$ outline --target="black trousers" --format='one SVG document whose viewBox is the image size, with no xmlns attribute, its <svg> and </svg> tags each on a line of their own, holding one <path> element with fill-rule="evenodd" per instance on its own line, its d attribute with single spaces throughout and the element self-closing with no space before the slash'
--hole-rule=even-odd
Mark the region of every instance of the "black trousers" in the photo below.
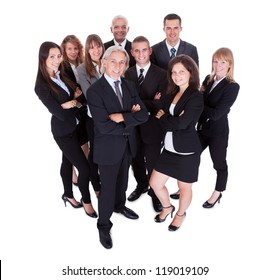
<svg viewBox="0 0 269 280">
<path fill-rule="evenodd" d="M 97 164 L 93 162 L 93 158 L 94 142 L 94 122 L 92 118 L 88 116 L 87 115 L 86 125 L 88 137 L 90 145 L 90 149 L 88 157 L 88 161 L 90 166 L 90 173 L 91 183 L 95 191 L 100 191 L 101 187 L 99 172 L 98 166 Z"/>
<path fill-rule="evenodd" d="M 136 179 L 137 183 L 137 187 L 138 189 L 142 189 L 148 187 L 149 183 L 149 179 L 156 163 L 158 158 L 159 158 L 162 145 L 162 143 L 153 143 L 149 144 L 145 143 L 140 139 L 138 151 L 136 155 L 133 159 L 131 164 L 135 179 Z M 158 200 L 158 199 L 151 187 L 148 192 L 149 195 L 154 199 Z"/>
<path fill-rule="evenodd" d="M 77 168 L 78 172 L 78 186 L 82 196 L 83 201 L 90 204 L 91 200 L 89 189 L 90 173 L 90 168 L 87 160 L 81 148 L 81 144 L 78 139 L 77 130 L 73 133 L 62 137 L 54 137 L 55 140 L 62 152 L 62 161 L 60 170 L 60 174 L 62 178 L 64 189 L 64 195 L 70 198 L 73 198 L 72 181 L 72 167 L 73 165 Z"/>
<path fill-rule="evenodd" d="M 131 161 L 131 154 L 128 147 L 128 142 L 127 144 L 126 150 L 123 155 L 121 160 L 115 164 L 111 165 L 104 165 L 98 164 L 99 168 L 101 183 L 101 190 L 100 194 L 98 198 L 98 210 L 99 216 L 97 226 L 99 230 L 108 231 L 111 229 L 112 225 L 110 219 L 114 211 L 117 212 L 121 210 L 125 206 L 126 198 L 126 193 L 128 182 L 128 177 L 129 169 Z"/>
<path fill-rule="evenodd" d="M 226 190 L 226 188 L 228 177 L 228 168 L 226 158 L 227 154 L 228 140 L 228 134 L 223 135 L 214 137 L 210 137 L 199 134 L 203 150 L 205 150 L 208 146 L 213 165 L 213 166 L 217 173 L 216 183 L 215 186 L 215 190 L 221 192 L 225 190 Z"/>
</svg>

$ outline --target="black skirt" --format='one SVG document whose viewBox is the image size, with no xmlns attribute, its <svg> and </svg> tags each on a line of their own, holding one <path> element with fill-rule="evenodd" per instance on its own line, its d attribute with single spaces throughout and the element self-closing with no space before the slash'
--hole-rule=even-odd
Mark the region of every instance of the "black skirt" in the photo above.
<svg viewBox="0 0 269 280">
<path fill-rule="evenodd" d="M 156 164 L 154 169 L 159 172 L 186 183 L 192 183 L 198 181 L 198 173 L 200 161 L 200 153 L 196 153 L 189 155 L 182 155 L 171 152 L 164 149 L 163 150 Z"/>
</svg>

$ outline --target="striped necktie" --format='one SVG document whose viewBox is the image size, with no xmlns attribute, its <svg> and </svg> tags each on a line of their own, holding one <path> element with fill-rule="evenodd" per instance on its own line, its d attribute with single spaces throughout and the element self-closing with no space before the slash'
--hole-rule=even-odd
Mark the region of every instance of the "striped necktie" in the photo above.
<svg viewBox="0 0 269 280">
<path fill-rule="evenodd" d="M 176 49 L 175 48 L 171 48 L 170 53 L 171 51 L 171 54 L 170 59 L 174 57 L 175 57 Z"/>
<path fill-rule="evenodd" d="M 142 67 L 140 70 L 140 74 L 138 78 L 138 82 L 140 86 L 143 82 L 144 80 L 144 75 L 143 74 L 144 70 Z"/>
</svg>

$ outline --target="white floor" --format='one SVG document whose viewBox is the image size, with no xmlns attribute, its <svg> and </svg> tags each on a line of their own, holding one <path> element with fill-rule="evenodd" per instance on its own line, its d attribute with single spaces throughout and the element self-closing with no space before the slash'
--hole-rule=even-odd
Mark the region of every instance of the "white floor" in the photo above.
<svg viewBox="0 0 269 280">
<path fill-rule="evenodd" d="M 262 194 L 268 193 L 266 182 L 251 181 L 253 169 L 261 163 L 252 160 L 248 163 L 248 157 L 241 158 L 241 149 L 236 140 L 231 136 L 229 158 L 230 175 L 227 190 L 223 195 L 221 202 L 212 209 L 203 209 L 201 205 L 209 197 L 214 185 L 215 175 L 207 150 L 202 156 L 199 181 L 193 185 L 193 200 L 182 227 L 176 232 L 170 232 L 166 229 L 172 219 L 158 225 L 153 219 L 156 214 L 152 208 L 150 196 L 144 194 L 136 202 L 127 202 L 127 206 L 139 213 L 139 220 L 129 220 L 118 214 L 113 214 L 112 221 L 114 225 L 112 229 L 113 248 L 109 250 L 104 249 L 99 242 L 96 220 L 86 216 L 83 209 L 74 209 L 70 206 L 65 207 L 61 199 L 62 186 L 59 174 L 60 154 L 52 139 L 48 137 L 47 141 L 41 140 L 37 146 L 41 149 L 39 153 L 28 154 L 28 149 L 18 146 L 18 160 L 17 171 L 5 181 L 4 194 L 1 198 L 1 253 L 4 279 L 65 279 L 62 270 L 69 268 L 104 268 L 112 269 L 118 266 L 123 269 L 134 268 L 145 268 L 148 274 L 141 279 L 156 279 L 157 267 L 209 267 L 209 273 L 205 276 L 192 276 L 196 279 L 217 279 L 222 280 L 230 278 L 241 279 L 248 275 L 250 279 L 263 279 L 267 258 L 260 255 L 268 253 L 268 241 L 267 212 L 267 196 Z M 133 190 L 136 184 L 130 169 L 130 181 L 127 195 Z M 168 183 L 170 194 L 176 190 L 176 182 L 171 178 Z M 108 279 L 91 276 L 83 278 L 78 277 L 69 279 Z M 22 159 L 28 155 L 31 162 L 28 166 Z M 78 189 L 74 186 L 76 198 L 81 198 Z M 124 277 L 110 276 L 110 279 L 127 279 Z M 94 205 L 97 210 L 97 202 L 92 191 Z M 184 279 L 194 279 L 189 276 L 180 276 Z M 175 207 L 179 201 L 171 200 Z M 253 168 L 245 168 L 252 164 Z M 128 279 L 138 279 L 133 276 Z M 259 263 L 254 262 L 259 258 Z"/>
<path fill-rule="evenodd" d="M 2 34 L 8 44 L 1 44 L 1 97 L 0 108 L 1 124 L 0 153 L 1 157 L 0 218 L 0 259 L 2 263 L 2 280 L 82 280 L 115 279 L 119 280 L 186 279 L 205 280 L 250 279 L 269 280 L 268 263 L 269 242 L 268 217 L 269 210 L 268 161 L 268 87 L 266 83 L 268 79 L 266 39 L 268 18 L 264 1 L 246 1 L 243 6 L 238 2 L 224 3 L 213 1 L 196 1 L 194 6 L 192 1 L 173 1 L 173 9 L 183 17 L 183 27 L 182 38 L 198 46 L 202 79 L 209 73 L 212 53 L 218 48 L 224 46 L 232 48 L 235 56 L 235 76 L 241 87 L 238 99 L 230 114 L 230 138 L 228 152 L 229 176 L 228 185 L 220 204 L 211 209 L 202 209 L 202 203 L 209 197 L 214 187 L 215 175 L 207 150 L 202 157 L 199 180 L 193 187 L 193 200 L 182 227 L 176 232 L 168 232 L 167 227 L 171 220 L 158 225 L 153 221 L 155 214 L 149 196 L 143 195 L 138 201 L 126 204 L 140 215 L 139 221 L 128 220 L 119 214 L 114 214 L 112 234 L 114 245 L 111 250 L 104 249 L 99 242 L 95 219 L 86 216 L 82 209 L 65 208 L 61 197 L 63 190 L 59 172 L 61 155 L 50 133 L 50 115 L 35 95 L 34 86 L 37 68 L 38 50 L 41 42 L 48 40 L 59 42 L 68 34 L 75 33 L 83 42 L 90 33 L 99 33 L 105 42 L 112 37 L 109 29 L 110 21 L 114 15 L 121 13 L 129 18 L 131 27 L 128 36 L 131 40 L 143 30 L 143 35 L 148 36 L 152 44 L 165 38 L 162 29 L 162 17 L 171 12 L 171 6 L 165 5 L 156 8 L 152 14 L 152 1 L 139 1 L 133 5 L 131 11 L 125 0 L 116 4 L 105 0 L 100 11 L 102 16 L 90 6 L 86 10 L 84 1 L 76 1 L 82 21 L 67 20 L 62 24 L 61 14 L 73 15 L 74 3 L 50 0 L 37 5 L 31 4 L 31 9 L 25 9 L 25 1 L 5 1 L 1 6 L 6 17 L 1 17 Z M 119 266 L 124 270 L 130 268 L 147 270 L 147 276 L 64 276 L 62 270 L 68 267 L 75 269 L 84 268 L 90 269 L 101 268 L 113 269 Z M 209 267 L 209 273 L 204 276 L 156 276 L 158 267 L 183 267 Z M 130 171 L 129 193 L 135 188 L 135 182 Z M 171 193 L 176 190 L 175 182 L 171 179 L 168 184 Z M 38 32 L 33 32 L 34 27 L 38 27 Z M 97 206 L 95 198 L 92 203 Z M 76 189 L 76 197 L 80 197 Z"/>
</svg>

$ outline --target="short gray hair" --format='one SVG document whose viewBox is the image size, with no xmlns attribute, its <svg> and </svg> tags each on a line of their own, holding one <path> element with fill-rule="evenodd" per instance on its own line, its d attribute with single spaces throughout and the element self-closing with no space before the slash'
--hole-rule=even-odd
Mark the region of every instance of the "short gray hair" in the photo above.
<svg viewBox="0 0 269 280">
<path fill-rule="evenodd" d="M 101 61 L 102 62 L 104 61 L 102 60 L 107 60 L 111 55 L 114 52 L 121 52 L 125 55 L 126 59 L 126 67 L 125 72 L 128 69 L 129 65 L 129 60 L 130 60 L 129 56 L 127 52 L 123 47 L 114 45 L 114 46 L 109 47 L 104 53 L 102 58 Z M 101 70 L 103 74 L 105 72 L 103 68 L 103 66 L 101 66 Z"/>
</svg>

